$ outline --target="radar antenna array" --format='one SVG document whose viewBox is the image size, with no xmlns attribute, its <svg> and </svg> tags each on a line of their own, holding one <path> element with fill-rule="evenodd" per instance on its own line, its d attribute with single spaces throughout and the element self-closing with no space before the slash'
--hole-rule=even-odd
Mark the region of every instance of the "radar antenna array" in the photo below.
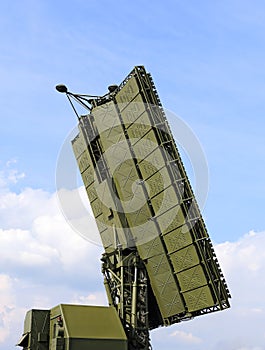
<svg viewBox="0 0 265 350">
<path fill-rule="evenodd" d="M 104 249 L 102 257 L 102 273 L 110 307 L 60 304 L 49 310 L 31 310 L 27 312 L 24 325 L 24 332 L 18 343 L 25 350 L 71 350 L 82 349 L 107 350 L 111 349 L 128 350 L 151 350 L 149 331 L 161 326 L 166 326 L 209 313 L 229 308 L 230 295 L 183 164 L 151 76 L 143 66 L 136 66 L 119 86 L 111 85 L 105 95 L 99 96 L 71 93 L 63 83 L 55 87 L 58 92 L 65 93 L 78 119 L 79 132 L 72 141 L 73 150 L 98 228 Z M 79 116 L 74 103 L 80 104 L 89 114 Z"/>
<path fill-rule="evenodd" d="M 143 66 L 136 66 L 120 85 L 111 87 L 106 95 L 89 100 L 90 106 L 89 114 L 79 117 L 79 133 L 72 142 L 74 151 L 105 250 L 102 259 L 102 271 L 105 277 L 105 284 L 110 304 L 115 306 L 125 328 L 130 344 L 130 349 L 150 349 L 148 330 L 162 326 L 166 326 L 212 312 L 228 308 L 229 293 L 193 192 L 151 76 Z M 78 103 L 81 95 L 73 95 Z M 113 236 L 113 226 L 116 232 Z M 116 237 L 119 243 L 117 247 Z"/>
</svg>

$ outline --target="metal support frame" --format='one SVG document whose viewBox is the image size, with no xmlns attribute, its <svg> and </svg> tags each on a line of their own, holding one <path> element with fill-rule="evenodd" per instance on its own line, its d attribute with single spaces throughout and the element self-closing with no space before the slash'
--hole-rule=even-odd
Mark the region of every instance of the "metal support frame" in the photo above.
<svg viewBox="0 0 265 350">
<path fill-rule="evenodd" d="M 104 275 L 104 283 L 108 296 L 109 304 L 116 307 L 118 313 L 121 319 L 128 338 L 128 350 L 151 350 L 151 345 L 149 340 L 148 317 L 148 304 L 147 300 L 148 290 L 148 281 L 146 269 L 143 262 L 140 258 L 136 249 L 122 250 L 119 246 L 113 253 L 104 253 L 102 257 L 102 271 Z"/>
</svg>

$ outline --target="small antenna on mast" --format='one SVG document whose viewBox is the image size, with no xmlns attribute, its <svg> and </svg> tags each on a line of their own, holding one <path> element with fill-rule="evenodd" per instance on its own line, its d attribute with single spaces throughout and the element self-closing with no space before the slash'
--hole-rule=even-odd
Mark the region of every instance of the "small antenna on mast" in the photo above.
<svg viewBox="0 0 265 350">
<path fill-rule="evenodd" d="M 56 85 L 56 90 L 61 93 L 68 93 L 68 91 L 67 87 L 63 84 L 60 84 Z"/>
</svg>

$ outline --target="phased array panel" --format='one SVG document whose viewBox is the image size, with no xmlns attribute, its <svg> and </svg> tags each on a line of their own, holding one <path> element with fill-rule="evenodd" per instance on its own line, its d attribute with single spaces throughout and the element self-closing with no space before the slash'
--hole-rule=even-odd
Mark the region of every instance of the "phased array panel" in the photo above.
<svg viewBox="0 0 265 350">
<path fill-rule="evenodd" d="M 141 65 L 135 68 L 114 92 L 110 93 L 107 99 L 95 100 L 90 114 L 80 119 L 80 133 L 73 142 L 73 146 L 79 167 L 99 229 L 106 252 L 114 251 L 118 242 L 125 249 L 135 246 L 145 264 L 151 287 L 165 325 L 171 324 L 195 316 L 229 307 L 229 294 L 211 243 L 182 162 L 155 88 L 150 76 Z"/>
</svg>

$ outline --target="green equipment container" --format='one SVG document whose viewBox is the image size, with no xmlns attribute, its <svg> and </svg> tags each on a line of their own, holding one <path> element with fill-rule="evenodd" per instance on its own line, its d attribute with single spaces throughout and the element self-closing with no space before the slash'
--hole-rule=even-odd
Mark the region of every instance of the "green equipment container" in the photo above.
<svg viewBox="0 0 265 350">
<path fill-rule="evenodd" d="M 119 350 L 127 350 L 127 338 L 119 317 L 114 307 L 78 305 L 61 304 L 49 310 L 31 310 L 27 312 L 24 324 L 24 332 L 17 345 L 23 347 L 23 350 L 108 350 L 112 349 Z"/>
</svg>

